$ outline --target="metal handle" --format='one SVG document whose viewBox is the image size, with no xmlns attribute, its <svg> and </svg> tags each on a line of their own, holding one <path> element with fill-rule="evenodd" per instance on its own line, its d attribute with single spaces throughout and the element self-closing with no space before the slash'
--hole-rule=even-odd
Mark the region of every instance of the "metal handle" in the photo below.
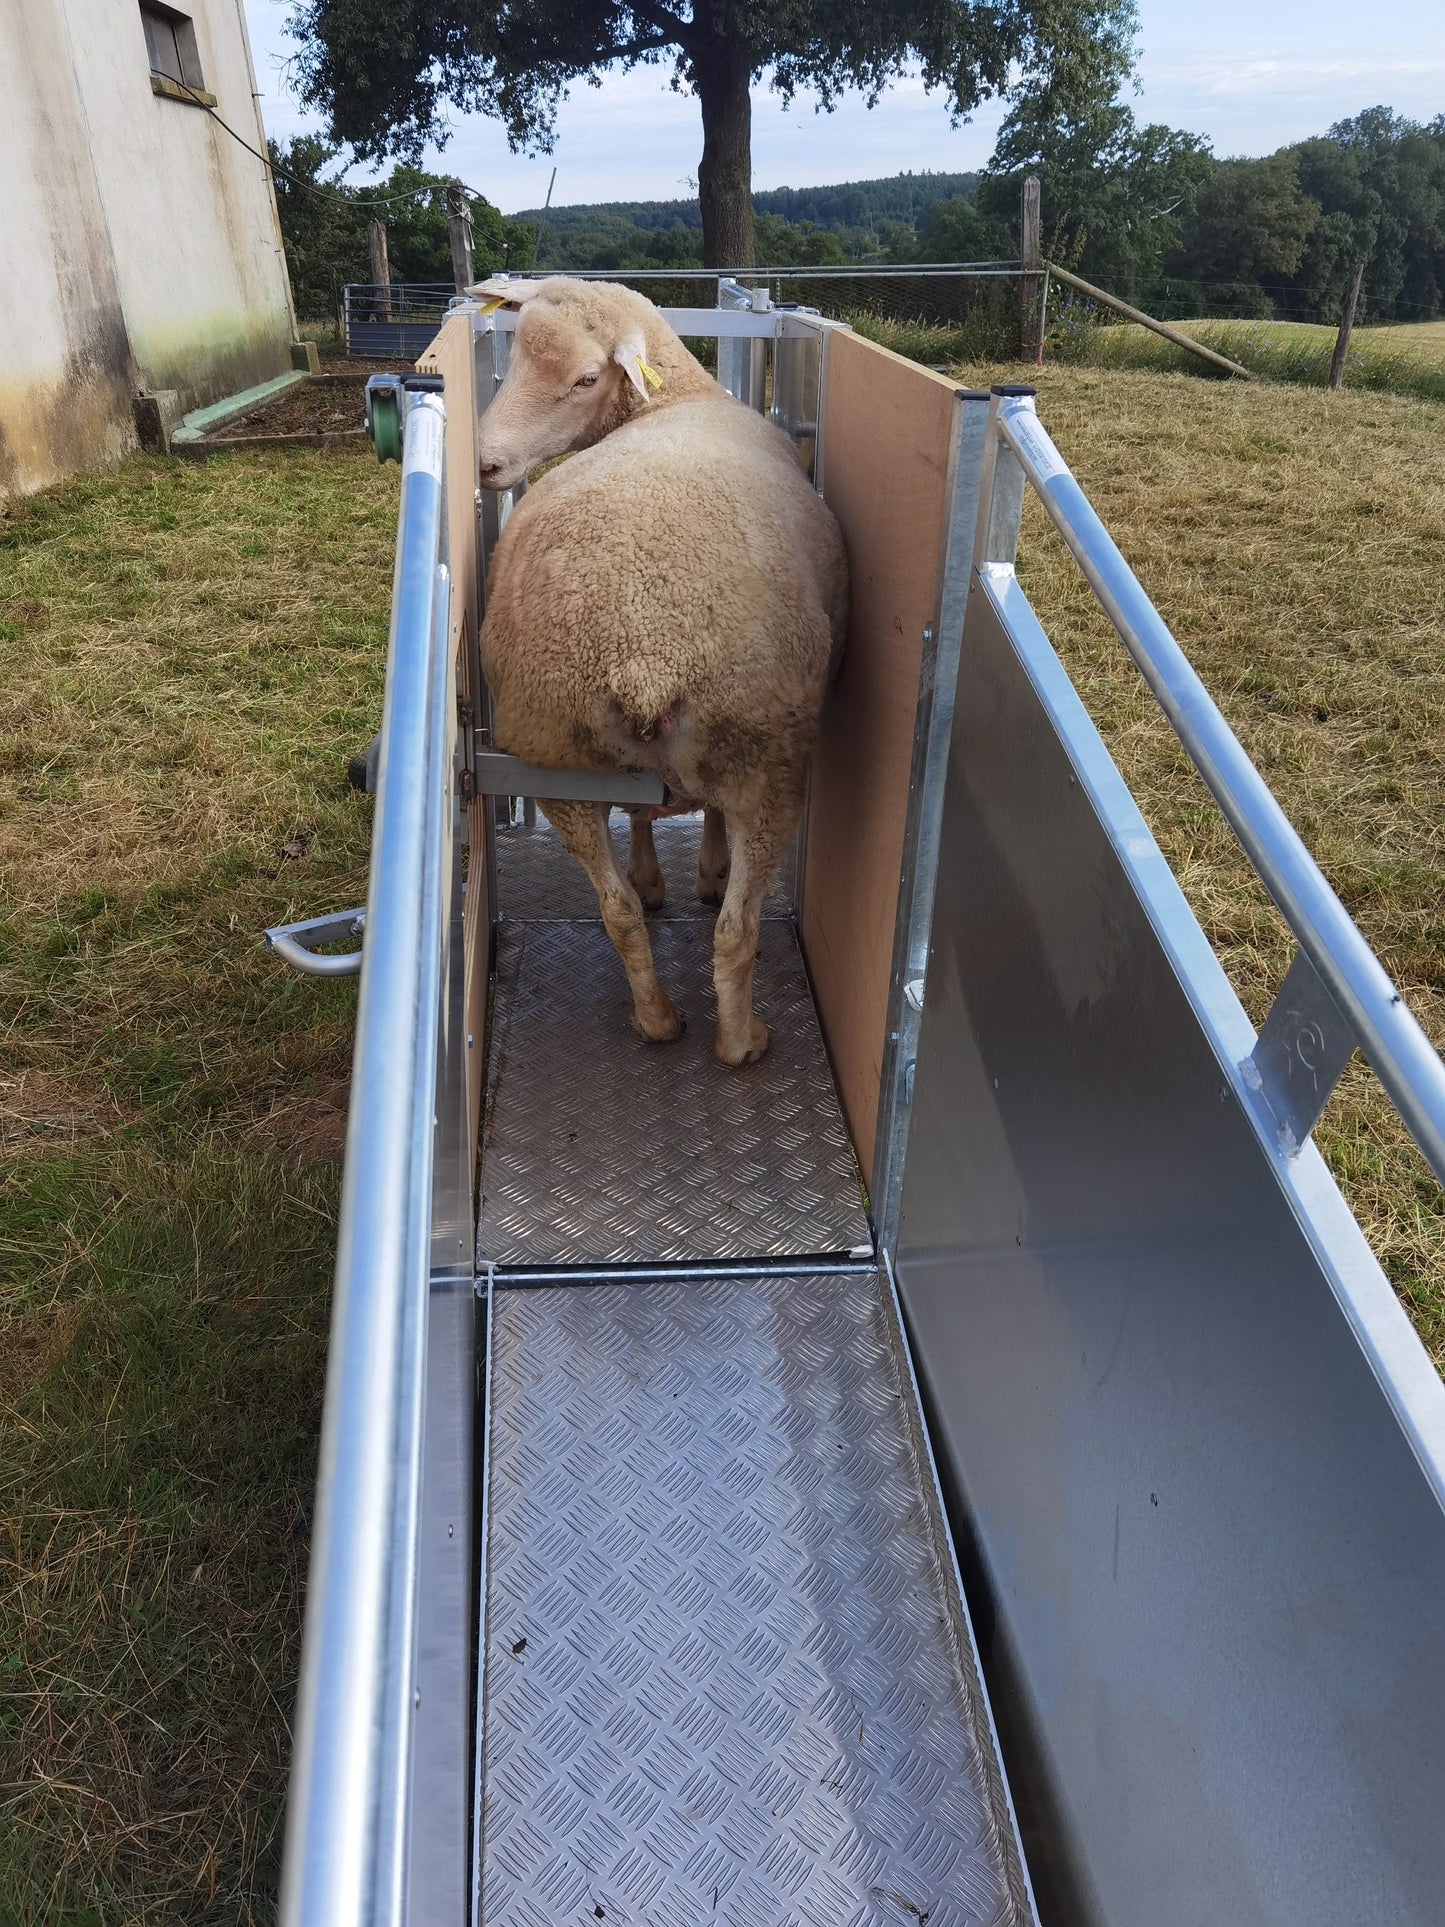
<svg viewBox="0 0 1445 1927">
<path fill-rule="evenodd" d="M 338 954 L 320 954 L 315 946 L 363 936 L 366 909 L 362 908 L 266 929 L 264 933 L 267 946 L 287 964 L 301 973 L 326 978 L 334 978 L 360 973 L 362 949 Z"/>
</svg>

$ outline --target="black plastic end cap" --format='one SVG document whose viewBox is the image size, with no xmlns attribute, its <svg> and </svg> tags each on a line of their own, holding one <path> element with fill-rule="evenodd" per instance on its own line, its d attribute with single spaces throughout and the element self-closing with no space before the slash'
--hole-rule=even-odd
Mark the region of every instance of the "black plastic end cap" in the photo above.
<svg viewBox="0 0 1445 1927">
<path fill-rule="evenodd" d="M 954 391 L 957 399 L 987 401 L 989 397 L 989 390 L 959 388 Z"/>
<path fill-rule="evenodd" d="M 1036 397 L 1037 393 L 1036 387 L 1028 384 L 1000 384 L 992 386 L 991 393 L 1002 398 L 1009 398 Z"/>
</svg>

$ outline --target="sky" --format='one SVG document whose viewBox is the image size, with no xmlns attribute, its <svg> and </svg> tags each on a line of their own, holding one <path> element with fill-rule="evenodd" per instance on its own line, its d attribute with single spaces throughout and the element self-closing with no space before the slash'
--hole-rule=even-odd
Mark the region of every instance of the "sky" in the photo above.
<svg viewBox="0 0 1445 1927">
<path fill-rule="evenodd" d="M 1378 103 L 1423 121 L 1445 112 L 1445 37 L 1440 0 L 1217 0 L 1208 7 L 1184 0 L 1139 0 L 1142 51 L 1135 115 L 1205 137 L 1218 155 L 1267 153 Z M 693 195 L 701 135 L 696 100 L 670 92 L 664 68 L 607 75 L 599 89 L 580 84 L 559 113 L 559 140 L 552 156 L 531 159 L 511 153 L 499 124 L 479 116 L 456 116 L 446 149 L 428 154 L 427 165 L 459 176 L 507 213 L 542 205 L 555 163 L 554 204 L 630 199 L 672 199 Z M 928 96 L 916 80 L 903 80 L 871 112 L 856 94 L 825 115 L 800 96 L 788 112 L 762 84 L 754 88 L 752 185 L 804 187 L 912 171 L 968 171 L 987 163 L 1003 109 L 992 103 L 954 130 L 939 95 Z M 299 131 L 322 132 L 318 119 L 303 112 L 285 83 L 290 0 L 244 0 L 267 134 L 284 142 Z"/>
</svg>

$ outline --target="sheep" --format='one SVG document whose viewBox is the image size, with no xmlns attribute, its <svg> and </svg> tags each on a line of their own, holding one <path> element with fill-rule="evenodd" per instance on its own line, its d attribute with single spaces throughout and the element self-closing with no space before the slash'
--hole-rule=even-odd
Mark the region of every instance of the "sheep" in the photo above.
<svg viewBox="0 0 1445 1927">
<path fill-rule="evenodd" d="M 520 308 L 506 377 L 480 422 L 477 457 L 481 485 L 505 490 L 546 459 L 579 450 L 533 485 L 507 520 L 489 571 L 480 653 L 493 696 L 494 741 L 538 765 L 658 771 L 681 809 L 707 809 L 697 890 L 723 899 L 714 932 L 715 1056 L 734 1067 L 759 1060 L 770 1039 L 751 1002 L 761 902 L 800 819 L 820 710 L 846 638 L 848 583 L 843 538 L 785 435 L 719 387 L 650 302 L 623 286 L 560 279 L 483 285 Z M 637 1032 L 652 1042 L 676 1039 L 683 1023 L 654 969 L 642 906 L 660 904 L 663 884 L 646 818 L 635 812 L 627 874 L 619 866 L 604 806 L 543 799 L 540 806 L 596 888 L 603 924 L 628 973 Z"/>
</svg>

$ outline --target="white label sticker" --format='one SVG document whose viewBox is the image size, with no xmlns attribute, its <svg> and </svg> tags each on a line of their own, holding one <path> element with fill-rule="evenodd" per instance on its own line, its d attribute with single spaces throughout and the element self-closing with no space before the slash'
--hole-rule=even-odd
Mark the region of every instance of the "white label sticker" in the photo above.
<svg viewBox="0 0 1445 1927">
<path fill-rule="evenodd" d="M 1033 467 L 1037 481 L 1043 482 L 1068 473 L 1067 466 L 1032 413 L 1022 411 L 1011 418 L 1010 426 L 1014 436 Z"/>
</svg>

